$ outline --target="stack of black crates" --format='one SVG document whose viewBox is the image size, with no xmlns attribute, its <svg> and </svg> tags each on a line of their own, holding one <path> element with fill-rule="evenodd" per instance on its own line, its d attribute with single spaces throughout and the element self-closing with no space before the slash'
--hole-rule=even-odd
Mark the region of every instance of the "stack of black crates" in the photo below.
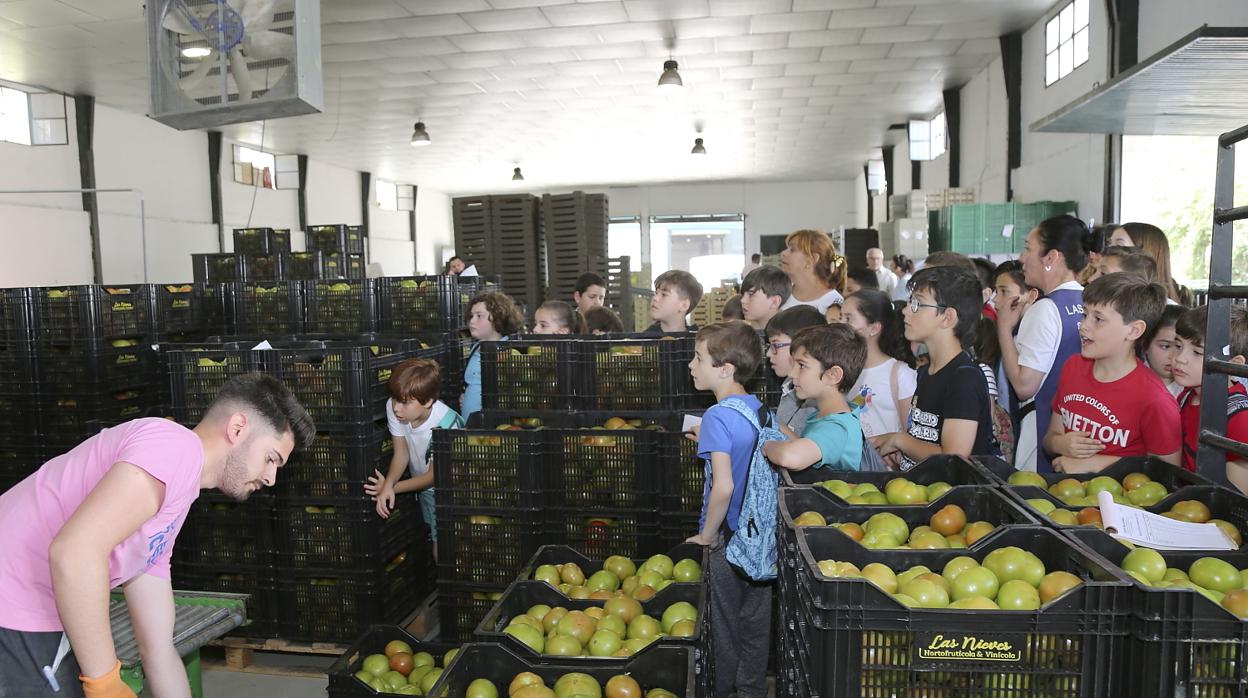
<svg viewBox="0 0 1248 698">
<path fill-rule="evenodd" d="M 550 282 L 548 292 L 550 298 L 571 299 L 578 276 L 585 272 L 594 272 L 605 278 L 609 274 L 606 261 L 609 212 L 606 194 L 587 194 L 581 191 L 565 194 L 544 194 L 541 200 L 543 229 Z"/>
<path fill-rule="evenodd" d="M 623 337 L 604 339 L 523 336 L 508 341 L 480 343 L 483 412 L 470 420 L 467 430 L 434 433 L 433 448 L 437 501 L 440 623 L 443 637 L 467 638 L 514 576 L 517 567 L 543 544 L 564 544 L 596 559 L 617 555 L 643 558 L 668 550 L 695 533 L 702 500 L 703 472 L 694 444 L 682 432 L 683 412 L 699 412 L 714 403 L 712 395 L 694 390 L 687 366 L 692 357 L 693 335 L 677 335 L 664 338 Z M 748 387 L 772 407 L 779 399 L 778 383 L 765 365 Z"/>
<path fill-rule="evenodd" d="M 363 279 L 366 275 L 366 238 L 364 230 L 361 226 L 351 226 L 342 224 L 310 226 L 306 232 L 306 251 L 321 252 L 325 278 Z"/>
<path fill-rule="evenodd" d="M 545 297 L 547 255 L 543 239 L 538 198 L 528 194 L 464 197 L 454 199 L 452 208 L 457 252 L 468 264 L 474 264 L 479 272 L 498 275 L 510 296 L 531 315 Z"/>
<path fill-rule="evenodd" d="M 269 283 L 287 281 L 306 281 L 324 279 L 361 279 L 366 277 L 366 239 L 360 226 L 336 224 L 311 226 L 306 234 L 306 251 L 298 252 L 292 250 L 289 229 L 273 228 L 238 228 L 233 231 L 233 253 L 192 254 L 193 280 L 202 283 Z"/>
<path fill-rule="evenodd" d="M 348 340 L 277 340 L 267 350 L 254 350 L 255 340 L 177 347 L 167 352 L 175 419 L 188 426 L 196 423 L 222 384 L 234 375 L 255 371 L 272 375 L 290 387 L 317 425 L 317 436 L 309 448 L 297 448 L 280 472 L 274 491 L 254 495 L 243 504 L 206 492 L 195 505 L 179 540 L 175 579 L 178 587 L 252 594 L 251 623 L 242 633 L 250 637 L 277 637 L 298 641 L 348 642 L 373 622 L 398 622 L 415 608 L 429 588 L 430 550 L 416 499 L 403 496 L 389 518 L 381 519 L 361 487 L 374 470 L 387 472 L 393 445 L 385 421 L 386 385 L 396 365 L 409 358 L 429 358 L 446 364 L 447 343 L 367 336 Z"/>
</svg>

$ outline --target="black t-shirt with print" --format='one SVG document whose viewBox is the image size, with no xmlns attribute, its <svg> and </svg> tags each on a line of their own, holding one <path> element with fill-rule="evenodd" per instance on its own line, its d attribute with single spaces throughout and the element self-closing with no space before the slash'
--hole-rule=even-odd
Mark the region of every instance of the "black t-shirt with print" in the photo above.
<svg viewBox="0 0 1248 698">
<path fill-rule="evenodd" d="M 917 385 L 907 423 L 907 433 L 916 440 L 938 444 L 945 419 L 963 419 L 977 422 L 978 426 L 972 454 L 995 455 L 999 450 L 994 437 L 989 389 L 984 372 L 965 352 L 961 352 L 935 374 L 930 373 L 927 365 L 918 370 Z M 907 470 L 916 463 L 905 456 L 900 467 Z"/>
</svg>

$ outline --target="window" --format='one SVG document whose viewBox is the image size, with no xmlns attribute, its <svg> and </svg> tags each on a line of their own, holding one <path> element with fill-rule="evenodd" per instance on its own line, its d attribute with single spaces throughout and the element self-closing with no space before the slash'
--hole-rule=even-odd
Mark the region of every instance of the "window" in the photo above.
<svg viewBox="0 0 1248 698">
<path fill-rule="evenodd" d="M 299 185 L 298 156 L 275 154 L 252 147 L 239 144 L 234 144 L 234 181 L 241 184 L 271 189 L 297 189 Z"/>
<path fill-rule="evenodd" d="M 64 96 L 57 93 L 32 91 L 7 82 L 0 85 L 0 140 L 25 145 L 64 145 L 68 143 L 65 105 Z"/>
<path fill-rule="evenodd" d="M 1068 75 L 1076 68 L 1087 62 L 1089 55 L 1090 32 L 1089 27 L 1089 0 L 1072 0 L 1061 9 L 1058 14 L 1047 22 L 1045 34 L 1045 86 L 1049 86 Z"/>
<path fill-rule="evenodd" d="M 933 160 L 944 154 L 947 148 L 946 137 L 946 119 L 944 111 L 929 119 L 910 120 L 908 128 L 908 136 L 910 156 L 910 160 L 915 161 Z"/>
<path fill-rule="evenodd" d="M 630 257 L 630 269 L 640 269 L 642 262 L 641 252 L 642 248 L 641 223 L 639 217 L 611 217 L 608 224 L 608 256 L 613 258 L 626 256 Z"/>
<path fill-rule="evenodd" d="M 654 276 L 673 268 L 687 270 L 696 277 L 706 291 L 718 287 L 727 280 L 736 281 L 745 263 L 744 238 L 744 214 L 709 214 L 708 215 L 652 216 L 650 222 L 651 261 Z"/>
</svg>

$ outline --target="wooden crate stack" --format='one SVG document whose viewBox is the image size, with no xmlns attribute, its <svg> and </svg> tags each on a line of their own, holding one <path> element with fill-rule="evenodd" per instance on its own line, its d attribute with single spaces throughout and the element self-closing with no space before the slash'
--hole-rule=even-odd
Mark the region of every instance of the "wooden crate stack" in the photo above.
<svg viewBox="0 0 1248 698">
<path fill-rule="evenodd" d="M 652 323 L 649 317 L 649 305 L 653 296 L 648 271 L 639 271 L 632 266 L 632 259 L 628 256 L 612 258 L 598 258 L 592 261 L 606 268 L 607 292 L 606 305 L 620 316 L 625 331 L 642 331 Z"/>
<path fill-rule="evenodd" d="M 691 320 L 694 325 L 701 327 L 721 321 L 724 305 L 738 292 L 733 286 L 721 286 L 704 293 L 700 301 L 691 314 Z"/>
<path fill-rule="evenodd" d="M 537 198 L 528 194 L 463 197 L 453 199 L 453 216 L 457 254 L 468 264 L 475 264 L 479 273 L 499 275 L 504 288 L 530 315 L 542 301 L 545 294 L 546 258 Z"/>
<path fill-rule="evenodd" d="M 609 273 L 606 264 L 609 208 L 606 194 L 587 194 L 581 190 L 565 194 L 546 194 L 541 197 L 542 221 L 549 275 L 549 292 L 551 298 L 571 300 L 577 277 L 584 272 L 593 272 L 605 277 Z"/>
</svg>

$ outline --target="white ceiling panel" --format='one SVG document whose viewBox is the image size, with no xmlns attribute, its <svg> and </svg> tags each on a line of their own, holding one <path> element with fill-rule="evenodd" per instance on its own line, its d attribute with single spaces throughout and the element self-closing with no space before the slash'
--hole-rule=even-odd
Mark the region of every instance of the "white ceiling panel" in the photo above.
<svg viewBox="0 0 1248 698">
<path fill-rule="evenodd" d="M 942 89 L 967 82 L 999 54 L 998 36 L 1033 24 L 1050 8 L 1050 0 L 345 0 L 321 2 L 326 113 L 265 122 L 263 146 L 454 193 L 706 179 L 837 179 L 857 176 L 870 152 L 884 142 L 887 126 L 913 116 L 929 116 L 940 105 Z M 95 95 L 100 103 L 142 114 L 148 107 L 142 0 L 0 0 L 0 78 Z M 655 84 L 668 57 L 678 60 L 685 88 L 664 94 Z M 425 150 L 407 147 L 412 121 L 424 119 L 435 142 Z M 224 128 L 229 137 L 258 145 L 259 124 L 240 124 Z M 708 140 L 711 157 L 691 160 L 686 153 L 697 128 Z M 509 177 L 515 162 L 525 167 L 526 183 L 512 186 Z M 587 141 L 600 144 L 595 158 L 583 156 Z"/>
</svg>

